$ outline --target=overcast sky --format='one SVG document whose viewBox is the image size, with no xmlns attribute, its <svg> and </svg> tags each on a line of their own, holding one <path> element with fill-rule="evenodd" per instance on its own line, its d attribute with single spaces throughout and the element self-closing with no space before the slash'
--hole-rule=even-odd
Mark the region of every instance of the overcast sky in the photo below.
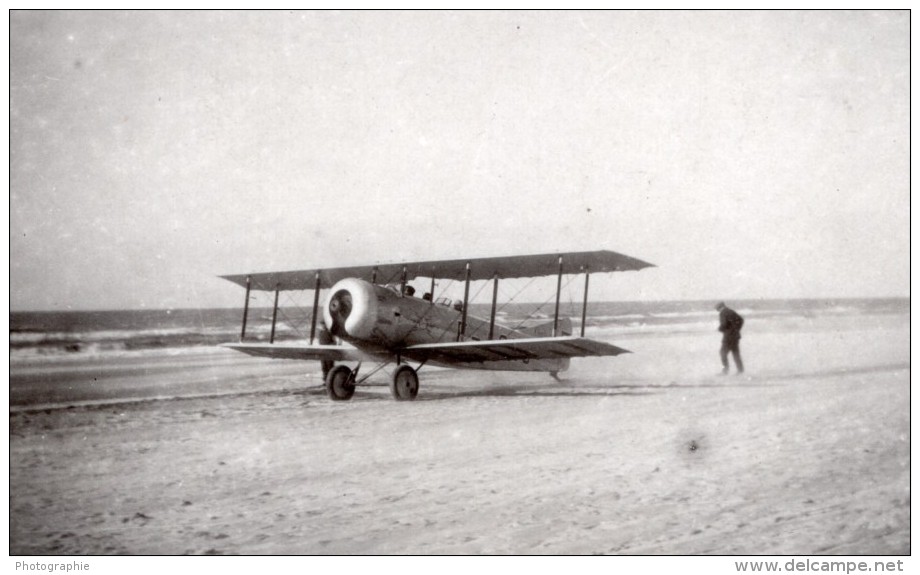
<svg viewBox="0 0 920 575">
<path fill-rule="evenodd" d="M 12 12 L 10 18 L 10 277 L 12 310 L 239 306 L 243 292 L 216 275 L 367 263 L 581 250 L 610 249 L 654 263 L 658 268 L 591 279 L 593 298 L 625 300 L 909 296 L 909 12 L 407 12 L 286 13 Z"/>
</svg>

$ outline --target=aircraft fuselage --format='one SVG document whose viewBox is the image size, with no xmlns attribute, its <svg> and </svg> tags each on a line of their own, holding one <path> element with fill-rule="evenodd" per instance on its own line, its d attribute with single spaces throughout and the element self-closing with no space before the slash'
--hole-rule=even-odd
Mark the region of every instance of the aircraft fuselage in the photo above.
<svg viewBox="0 0 920 575">
<path fill-rule="evenodd" d="M 327 328 L 333 335 L 367 351 L 391 354 L 411 345 L 461 341 L 476 341 L 526 338 L 549 333 L 538 334 L 534 328 L 517 329 L 496 323 L 490 326 L 490 321 L 467 314 L 464 326 L 462 305 L 455 307 L 448 300 L 433 301 L 402 294 L 398 287 L 383 286 L 355 278 L 346 278 L 336 283 L 329 291 L 323 310 L 323 320 Z M 569 359 L 556 359 L 492 361 L 486 363 L 440 364 L 444 366 L 521 371 L 542 371 L 557 372 L 567 370 Z M 571 331 L 570 320 L 560 321 L 560 329 Z M 411 353 L 405 353 L 406 358 L 411 358 Z M 543 331 L 552 329 L 544 325 Z M 429 363 L 439 364 L 433 360 Z"/>
</svg>

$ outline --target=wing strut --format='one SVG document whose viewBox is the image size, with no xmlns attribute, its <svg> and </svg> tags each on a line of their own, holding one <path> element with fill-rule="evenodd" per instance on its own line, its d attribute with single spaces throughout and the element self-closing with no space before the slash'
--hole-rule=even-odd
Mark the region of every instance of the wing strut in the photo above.
<svg viewBox="0 0 920 575">
<path fill-rule="evenodd" d="M 563 270 L 563 258 L 560 254 L 558 261 L 559 267 L 557 279 L 557 290 L 555 304 L 554 320 L 552 333 L 553 337 L 557 336 L 559 313 L 561 291 Z"/>
<path fill-rule="evenodd" d="M 319 271 L 317 271 L 315 276 L 314 297 L 310 337 L 310 345 L 313 345 L 316 328 L 318 311 L 319 299 L 321 284 L 321 280 Z"/>
<path fill-rule="evenodd" d="M 585 266 L 584 270 L 585 272 L 584 297 L 582 316 L 581 327 L 581 337 L 584 337 L 585 333 L 586 316 L 586 312 L 588 300 L 588 292 L 589 284 L 590 270 L 589 266 Z"/>
<path fill-rule="evenodd" d="M 242 322 L 242 326 L 240 338 L 240 343 L 243 343 L 245 336 L 247 324 L 249 306 L 249 302 L 251 289 L 251 276 L 247 276 L 246 283 L 246 291 L 244 303 L 244 308 Z"/>
<path fill-rule="evenodd" d="M 458 337 L 458 341 L 462 341 L 465 336 L 465 332 L 467 320 L 467 314 L 471 273 L 471 266 L 469 262 L 466 263 L 466 273 L 463 305 L 460 331 Z"/>
<path fill-rule="evenodd" d="M 499 277 L 497 273 L 494 276 L 493 293 L 491 310 L 490 315 L 490 323 L 488 339 L 493 340 L 496 309 Z"/>
<path fill-rule="evenodd" d="M 275 292 L 274 302 L 272 316 L 272 321 L 270 337 L 270 343 L 274 343 L 275 336 L 278 307 L 279 295 L 280 291 L 276 289 Z"/>
</svg>

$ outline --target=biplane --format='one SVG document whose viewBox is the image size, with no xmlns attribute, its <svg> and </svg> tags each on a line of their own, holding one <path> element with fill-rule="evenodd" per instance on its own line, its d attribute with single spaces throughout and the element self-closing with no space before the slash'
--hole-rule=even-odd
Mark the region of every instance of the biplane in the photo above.
<svg viewBox="0 0 920 575">
<path fill-rule="evenodd" d="M 395 365 L 389 388 L 395 400 L 415 400 L 419 390 L 418 371 L 425 365 L 473 369 L 546 372 L 555 377 L 567 368 L 572 357 L 613 356 L 629 352 L 619 347 L 584 337 L 590 274 L 644 269 L 654 264 L 610 251 L 580 252 L 369 265 L 220 276 L 246 288 L 240 341 L 223 346 L 254 356 L 302 360 L 317 360 L 322 363 L 325 389 L 332 400 L 350 400 L 356 387 L 386 366 Z M 496 320 L 498 288 L 500 280 L 557 276 L 554 317 L 526 326 L 508 326 Z M 275 342 L 279 292 L 291 290 L 313 290 L 313 304 L 308 342 Z M 246 333 L 251 291 L 275 292 L 269 342 L 246 342 Z M 579 336 L 573 335 L 571 318 L 559 316 L 563 274 L 584 274 L 584 295 Z M 471 282 L 484 280 L 493 282 L 491 310 L 488 319 L 468 314 Z M 435 295 L 436 280 L 463 281 L 464 299 L 455 301 Z M 409 281 L 431 279 L 431 290 L 417 298 Z M 358 374 L 364 361 L 377 365 L 363 378 Z M 328 290 L 321 308 L 320 301 L 321 290 Z M 323 325 L 316 329 L 321 314 Z M 357 363 L 354 369 L 344 363 Z"/>
</svg>

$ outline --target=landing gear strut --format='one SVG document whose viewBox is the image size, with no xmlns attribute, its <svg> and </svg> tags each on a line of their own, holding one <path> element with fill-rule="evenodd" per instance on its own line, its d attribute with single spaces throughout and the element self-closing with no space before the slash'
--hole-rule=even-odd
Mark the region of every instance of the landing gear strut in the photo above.
<svg viewBox="0 0 920 575">
<path fill-rule="evenodd" d="M 394 372 L 390 387 L 393 397 L 398 401 L 410 401 L 415 399 L 418 393 L 419 387 L 419 380 L 415 369 L 408 365 L 403 364 L 397 367 L 396 371 Z"/>
<path fill-rule="evenodd" d="M 355 391 L 355 373 L 348 367 L 344 365 L 339 365 L 332 368 L 327 375 L 325 381 L 325 386 L 330 399 L 337 401 L 343 401 L 351 399 Z"/>
<path fill-rule="evenodd" d="M 320 345 L 333 345 L 336 343 L 334 338 L 330 332 L 324 328 L 319 331 L 318 337 Z M 321 360 L 321 366 L 324 382 L 335 364 L 334 361 L 328 360 Z"/>
</svg>

